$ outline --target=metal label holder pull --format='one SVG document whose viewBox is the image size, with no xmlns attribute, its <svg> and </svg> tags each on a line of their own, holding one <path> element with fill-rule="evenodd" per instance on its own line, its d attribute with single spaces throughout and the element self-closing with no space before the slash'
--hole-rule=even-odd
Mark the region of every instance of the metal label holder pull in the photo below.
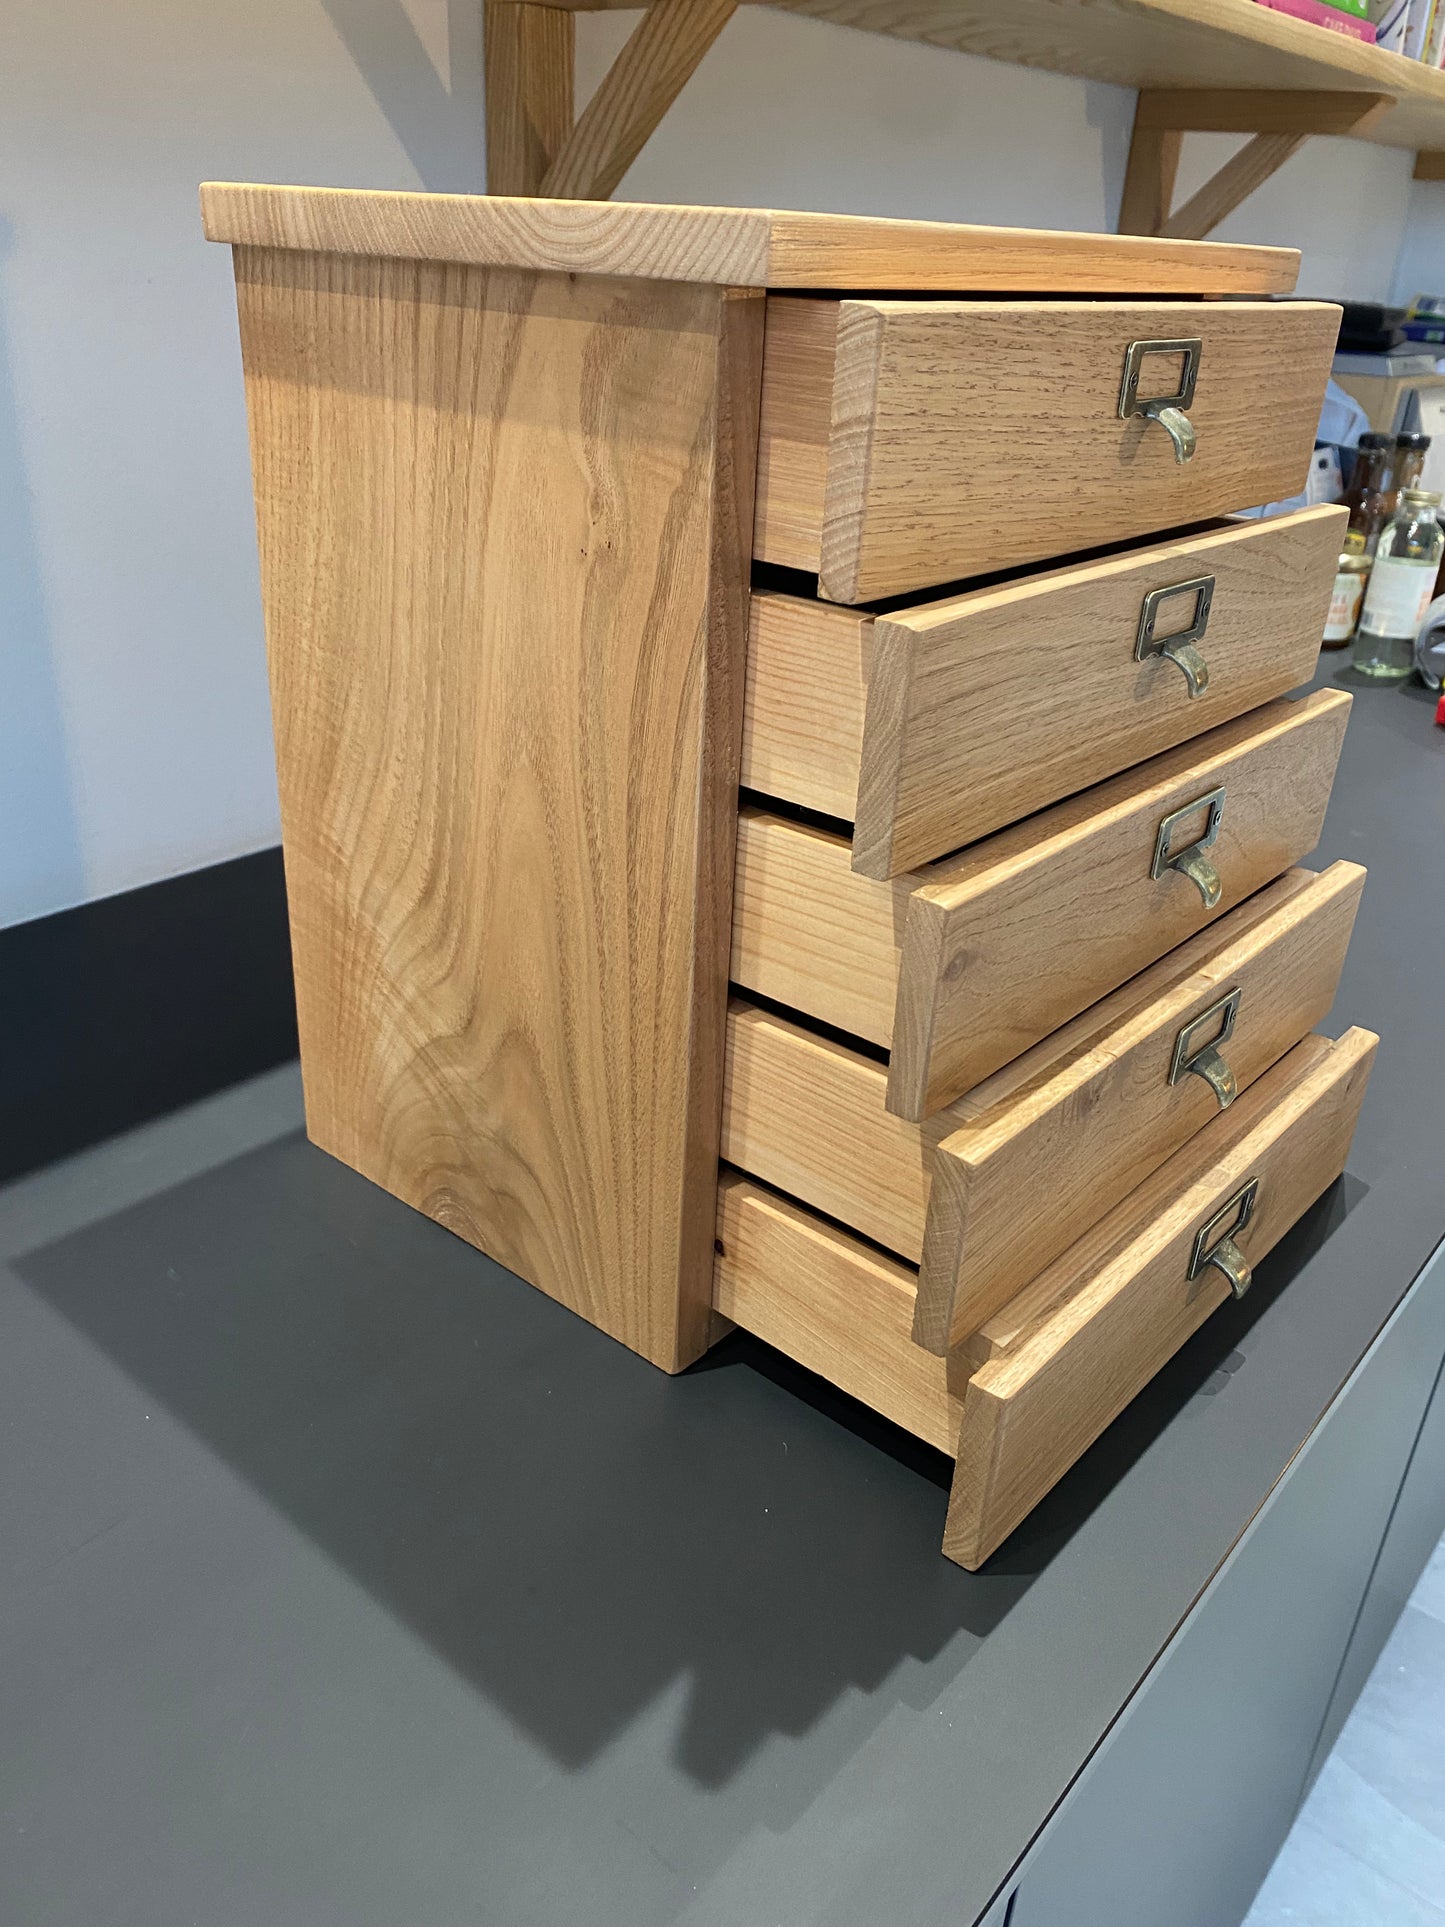
<svg viewBox="0 0 1445 1927">
<path fill-rule="evenodd" d="M 1177 1085 L 1187 1074 L 1200 1077 L 1214 1092 L 1220 1110 L 1228 1108 L 1239 1092 L 1235 1075 L 1221 1053 L 1221 1047 L 1233 1035 L 1242 992 L 1236 987 L 1182 1027 L 1176 1038 L 1168 1078 L 1169 1086 Z M 1217 1027 L 1207 1043 L 1195 1044 L 1199 1035 L 1216 1023 Z"/>
<path fill-rule="evenodd" d="M 1205 575 L 1172 585 L 1154 589 L 1143 597 L 1135 643 L 1134 659 L 1141 662 L 1156 656 L 1163 657 L 1177 666 L 1185 677 L 1190 698 L 1201 696 L 1209 687 L 1209 667 L 1197 646 L 1207 631 L 1216 579 L 1213 575 Z M 1160 610 L 1165 601 L 1184 595 L 1193 595 L 1195 599 L 1192 617 L 1187 627 L 1159 639 L 1155 633 Z"/>
<path fill-rule="evenodd" d="M 1254 1216 L 1260 1180 L 1257 1176 L 1249 1180 L 1227 1200 L 1199 1230 L 1193 1244 L 1187 1279 L 1193 1282 L 1206 1268 L 1213 1267 L 1221 1271 L 1228 1280 L 1235 1299 L 1243 1298 L 1253 1281 L 1251 1268 L 1235 1240 Z"/>
<path fill-rule="evenodd" d="M 1198 441 L 1194 427 L 1186 412 L 1194 398 L 1202 350 L 1202 338 L 1138 339 L 1128 344 L 1118 406 L 1119 417 L 1126 419 L 1136 414 L 1158 422 L 1170 436 L 1177 464 L 1184 464 L 1192 458 Z M 1167 396 L 1140 399 L 1138 389 L 1144 357 L 1155 354 L 1173 354 L 1182 356 L 1182 367 L 1176 392 Z"/>
<path fill-rule="evenodd" d="M 1226 791 L 1222 785 L 1165 816 L 1158 827 L 1150 875 L 1152 880 L 1159 880 L 1166 870 L 1174 870 L 1189 878 L 1199 890 L 1206 908 L 1213 909 L 1219 902 L 1222 891 L 1221 879 L 1215 866 L 1203 852 L 1216 842 L 1225 800 Z M 1195 842 L 1175 853 L 1171 848 L 1173 835 L 1178 825 L 1202 809 L 1207 812 L 1204 830 Z"/>
</svg>

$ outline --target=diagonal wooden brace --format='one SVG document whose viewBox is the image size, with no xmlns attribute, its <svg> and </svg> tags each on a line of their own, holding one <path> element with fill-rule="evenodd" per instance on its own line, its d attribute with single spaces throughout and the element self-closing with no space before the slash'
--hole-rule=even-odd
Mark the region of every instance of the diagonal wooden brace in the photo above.
<svg viewBox="0 0 1445 1927">
<path fill-rule="evenodd" d="M 1389 95 L 1356 92 L 1144 89 L 1139 92 L 1119 220 L 1119 231 L 1177 239 L 1201 239 L 1278 169 L 1311 135 L 1361 135 L 1395 103 Z M 1217 171 L 1181 209 L 1170 212 L 1182 138 L 1185 132 L 1250 132 L 1255 137 Z"/>
</svg>

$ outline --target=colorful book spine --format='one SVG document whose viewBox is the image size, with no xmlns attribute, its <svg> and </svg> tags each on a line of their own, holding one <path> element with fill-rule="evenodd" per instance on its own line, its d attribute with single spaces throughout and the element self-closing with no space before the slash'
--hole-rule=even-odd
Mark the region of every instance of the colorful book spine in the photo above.
<svg viewBox="0 0 1445 1927">
<path fill-rule="evenodd" d="M 1323 3 L 1343 12 L 1350 14 L 1362 19 L 1369 19 L 1369 0 L 1323 0 Z"/>
<path fill-rule="evenodd" d="M 1339 32 L 1362 42 L 1373 43 L 1377 34 L 1372 24 L 1351 14 L 1342 12 L 1326 4 L 1324 0 L 1256 0 L 1256 4 L 1276 12 L 1313 23 L 1329 30 Z"/>
</svg>

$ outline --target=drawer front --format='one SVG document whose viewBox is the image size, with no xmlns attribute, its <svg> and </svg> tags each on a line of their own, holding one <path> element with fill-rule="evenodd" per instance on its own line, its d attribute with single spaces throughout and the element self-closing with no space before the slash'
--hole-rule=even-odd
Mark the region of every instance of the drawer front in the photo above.
<svg viewBox="0 0 1445 1927">
<path fill-rule="evenodd" d="M 1331 304 L 824 300 L 771 297 L 766 330 L 754 550 L 761 559 L 815 572 L 828 599 L 855 604 L 1179 525 L 1289 496 L 1304 484 L 1341 312 Z M 1171 436 L 1157 418 L 1120 412 L 1131 346 L 1153 342 L 1193 342 L 1194 392 L 1185 411 L 1196 438 L 1191 458 L 1179 462 Z M 1186 356 L 1161 350 L 1143 353 L 1135 392 L 1140 403 L 1178 393 Z"/>
<path fill-rule="evenodd" d="M 1344 692 L 1325 691 L 1298 702 L 1275 702 L 1011 828 L 924 872 L 882 883 L 855 873 L 845 837 L 749 808 L 740 815 L 731 974 L 738 985 L 889 1049 L 888 1106 L 898 1116 L 919 1120 L 944 1107 L 1288 868 L 1317 841 L 1350 704 Z M 1174 817 L 1169 850 L 1185 859 L 1221 790 L 1224 796 L 1205 858 L 1219 880 L 1215 902 L 1182 870 L 1155 862 L 1161 828 Z"/>
<path fill-rule="evenodd" d="M 1246 1286 L 1248 1272 L 1343 1170 L 1377 1041 L 1368 1031 L 1352 1030 L 1336 1043 L 1309 1037 L 1061 1257 L 981 1339 L 976 1367 L 966 1386 L 944 1550 L 971 1570 L 982 1563 L 1203 1321 L 1231 1295 L 1230 1264 Z M 1200 1243 L 1219 1254 L 1219 1264 L 1198 1261 Z"/>
<path fill-rule="evenodd" d="M 1365 877 L 1359 866 L 1339 862 L 1320 877 L 1298 869 L 1277 880 L 949 1107 L 919 1124 L 900 1119 L 885 1110 L 886 1062 L 737 997 L 729 1007 L 722 1140 L 723 1160 L 839 1220 L 921 1268 L 913 1330 L 916 1342 L 940 1354 L 969 1335 L 1218 1112 L 1220 1098 L 1202 1073 L 1223 1064 L 1241 1092 L 1321 1020 L 1333 1001 Z M 1181 1031 L 1190 1050 L 1171 1082 Z M 1234 1007 L 1212 1016 L 1224 998 Z"/>
<path fill-rule="evenodd" d="M 1333 1002 L 1366 875 L 1359 866 L 1340 862 L 1320 876 L 1292 871 L 973 1092 L 960 1108 L 974 1106 L 974 1117 L 940 1143 L 935 1155 L 915 1329 L 917 1341 L 940 1352 L 966 1338 L 1322 1020 Z M 999 1082 L 1016 1088 L 990 1102 Z M 1027 1076 L 1037 1058 L 1046 1060 L 1038 1074 Z"/>
<path fill-rule="evenodd" d="M 935 859 L 1301 685 L 1314 670 L 1346 515 L 1334 505 L 1136 549 L 882 616 L 780 594 L 758 594 L 752 600 L 742 774 L 744 787 L 853 822 L 853 865 L 865 875 L 886 878 Z M 1198 632 L 1187 656 L 1179 646 L 1181 632 Z M 1158 652 L 1172 642 L 1180 659 Z"/>
</svg>

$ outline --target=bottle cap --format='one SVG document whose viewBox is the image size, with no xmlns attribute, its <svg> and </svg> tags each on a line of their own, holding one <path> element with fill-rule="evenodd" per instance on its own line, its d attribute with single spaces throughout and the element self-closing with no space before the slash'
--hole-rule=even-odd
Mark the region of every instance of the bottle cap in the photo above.
<svg viewBox="0 0 1445 1927">
<path fill-rule="evenodd" d="M 1394 447 L 1399 450 L 1414 449 L 1428 449 L 1432 440 L 1428 435 L 1417 432 L 1398 433 L 1394 439 Z"/>
<path fill-rule="evenodd" d="M 1393 444 L 1393 438 L 1387 434 L 1376 432 L 1366 432 L 1359 437 L 1357 447 L 1362 450 L 1370 450 L 1389 449 Z"/>
<path fill-rule="evenodd" d="M 1402 491 L 1402 500 L 1416 506 L 1438 506 L 1442 500 L 1441 492 L 1415 488 L 1408 488 Z"/>
</svg>

